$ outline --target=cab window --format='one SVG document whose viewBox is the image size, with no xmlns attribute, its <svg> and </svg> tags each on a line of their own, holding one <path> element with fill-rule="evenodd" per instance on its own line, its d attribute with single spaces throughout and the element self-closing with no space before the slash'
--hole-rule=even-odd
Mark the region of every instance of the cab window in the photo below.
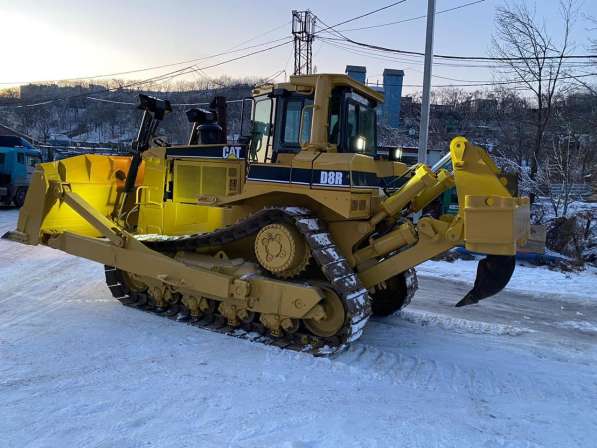
<svg viewBox="0 0 597 448">
<path fill-rule="evenodd" d="M 330 103 L 329 131 L 328 142 L 331 144 L 339 145 L 340 127 L 341 98 L 337 94 L 332 96 Z"/>
<path fill-rule="evenodd" d="M 284 129 L 283 134 L 283 143 L 294 145 L 298 145 L 299 143 L 300 122 L 303 104 L 301 100 L 289 100 L 287 103 Z"/>
<path fill-rule="evenodd" d="M 3 165 L 5 162 L 5 155 L 4 153 L 0 153 L 0 165 Z"/>
<path fill-rule="evenodd" d="M 25 157 L 24 153 L 20 152 L 18 152 L 17 155 L 17 163 L 21 164 L 25 164 Z"/>
<path fill-rule="evenodd" d="M 368 107 L 359 106 L 359 134 L 365 138 L 367 143 L 366 147 L 366 151 L 369 152 L 374 149 L 375 143 L 375 138 L 376 114 L 375 110 Z"/>
<path fill-rule="evenodd" d="M 357 110 L 357 106 L 353 103 L 348 103 L 347 124 L 347 132 L 349 139 L 353 138 L 357 136 L 358 129 Z"/>
<path fill-rule="evenodd" d="M 338 145 L 339 129 L 339 116 L 337 115 L 331 115 L 330 118 L 330 133 L 328 139 L 329 143 L 332 144 Z"/>
<path fill-rule="evenodd" d="M 312 114 L 313 110 L 311 106 L 313 101 L 308 98 L 299 97 L 297 98 L 290 98 L 286 99 L 282 118 L 283 122 L 281 139 L 282 147 L 290 149 L 294 152 L 300 150 L 300 145 L 309 142 L 311 131 Z M 302 130 L 301 127 L 301 119 L 302 121 Z"/>
</svg>

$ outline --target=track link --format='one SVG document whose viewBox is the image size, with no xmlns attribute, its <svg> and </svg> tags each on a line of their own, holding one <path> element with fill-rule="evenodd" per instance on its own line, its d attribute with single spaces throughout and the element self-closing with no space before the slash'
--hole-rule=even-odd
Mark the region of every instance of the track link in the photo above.
<svg viewBox="0 0 597 448">
<path fill-rule="evenodd" d="M 188 320 L 176 312 L 182 305 L 180 299 L 167 310 L 157 309 L 152 304 L 152 299 L 147 292 L 134 292 L 128 286 L 123 272 L 111 266 L 105 266 L 106 282 L 113 296 L 126 306 L 130 306 L 180 320 L 186 320 L 192 324 L 208 330 L 283 348 L 309 353 L 319 356 L 328 356 L 343 350 L 347 345 L 360 337 L 371 314 L 370 300 L 368 294 L 350 265 L 333 242 L 332 238 L 322 222 L 307 209 L 296 207 L 277 207 L 264 209 L 232 225 L 209 233 L 178 237 L 145 238 L 140 240 L 150 248 L 161 253 L 173 254 L 179 251 L 193 251 L 201 247 L 218 247 L 255 234 L 265 225 L 282 222 L 291 224 L 300 232 L 309 246 L 313 257 L 327 281 L 327 286 L 333 289 L 343 302 L 346 314 L 343 327 L 335 336 L 328 338 L 319 337 L 305 332 L 286 334 L 282 337 L 267 336 L 265 327 L 259 323 L 245 323 L 238 327 L 227 327 L 226 320 L 216 313 L 196 321 Z M 416 289 L 416 277 L 413 269 L 405 273 L 408 287 L 408 304 Z M 300 279 L 304 283 L 310 280 Z"/>
</svg>

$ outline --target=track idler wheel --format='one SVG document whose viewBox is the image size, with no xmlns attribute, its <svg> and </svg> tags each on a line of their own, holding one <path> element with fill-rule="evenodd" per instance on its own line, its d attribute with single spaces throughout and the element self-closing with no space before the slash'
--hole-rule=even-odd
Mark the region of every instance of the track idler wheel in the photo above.
<svg viewBox="0 0 597 448">
<path fill-rule="evenodd" d="M 331 289 L 327 287 L 320 287 L 324 293 L 324 299 L 319 304 L 323 309 L 323 314 L 314 318 L 304 319 L 303 322 L 306 328 L 315 335 L 321 337 L 331 337 L 335 335 L 341 330 L 344 325 L 346 313 L 343 303 L 339 296 Z"/>
<path fill-rule="evenodd" d="M 459 307 L 477 303 L 481 300 L 492 296 L 501 291 L 508 283 L 512 275 L 515 268 L 515 256 L 489 255 L 480 261 L 477 268 L 477 273 L 473 288 L 454 306 Z"/>
</svg>

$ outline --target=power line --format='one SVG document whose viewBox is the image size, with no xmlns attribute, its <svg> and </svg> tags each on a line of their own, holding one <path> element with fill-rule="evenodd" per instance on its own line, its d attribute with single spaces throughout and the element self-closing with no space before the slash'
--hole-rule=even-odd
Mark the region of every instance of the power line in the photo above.
<svg viewBox="0 0 597 448">
<path fill-rule="evenodd" d="M 168 81 L 174 78 L 191 72 L 197 70 L 204 70 L 215 67 L 219 66 L 245 58 L 253 55 L 258 54 L 278 48 L 291 43 L 291 40 L 287 40 L 287 41 L 264 49 L 253 51 L 253 52 L 223 61 L 210 65 L 197 68 L 193 65 L 164 75 L 139 82 L 139 84 L 142 84 L 150 82 L 159 78 L 162 82 L 166 76 Z"/>
<path fill-rule="evenodd" d="M 131 106 L 136 106 L 139 104 L 135 102 L 130 102 L 98 98 L 87 96 L 86 99 L 106 103 Z M 212 104 L 209 102 L 199 102 L 197 103 L 171 103 L 171 106 L 176 107 L 201 106 Z M 226 103 L 229 104 L 239 103 L 245 100 L 243 99 L 238 99 L 236 100 L 227 100 Z"/>
<path fill-rule="evenodd" d="M 422 65 L 423 62 L 406 60 L 371 52 L 364 50 L 360 51 L 343 45 L 336 42 L 329 42 L 324 38 L 320 38 L 323 43 L 339 48 L 350 53 L 384 61 L 393 61 L 403 63 L 405 67 L 409 67 L 409 64 L 413 64 Z M 433 78 L 443 79 L 460 82 L 465 84 L 456 84 L 434 85 L 433 87 L 443 88 L 452 87 L 471 87 L 492 86 L 497 84 L 495 82 L 486 80 L 473 80 L 452 78 L 447 76 L 434 74 Z M 503 66 L 467 65 L 457 65 L 450 63 L 437 62 L 435 65 L 465 68 L 473 67 L 482 68 L 500 68 Z M 419 88 L 423 86 L 415 84 L 403 84 L 403 87 L 414 87 Z M 587 62 L 584 66 L 588 67 L 592 67 L 595 65 Z M 517 87 L 516 90 L 529 90 L 525 87 Z M 524 81 L 514 81 L 514 84 L 524 84 Z M 564 64 L 580 64 L 577 62 L 564 62 Z M 379 83 L 367 83 L 371 85 L 379 86 Z M 575 76 L 571 76 L 564 79 L 575 79 Z M 500 71 L 500 73 L 516 73 L 514 72 L 508 72 Z M 411 67 L 410 70 L 421 72 Z M 575 69 L 581 65 L 574 65 Z M 586 75 L 591 76 L 591 74 Z"/>
<path fill-rule="evenodd" d="M 113 100 L 92 97 L 87 95 L 86 99 L 99 102 L 106 103 L 116 104 L 125 105 L 131 105 L 135 106 L 138 104 L 133 102 L 128 102 Z"/>
<path fill-rule="evenodd" d="M 255 48 L 288 39 L 288 36 L 277 39 L 241 48 L 232 47 L 219 53 L 197 58 L 190 59 L 173 63 L 159 65 L 126 71 L 102 74 L 90 76 L 52 80 L 22 81 L 4 82 L 0 82 L 0 85 L 27 84 L 42 83 L 52 82 L 81 81 L 102 78 L 106 78 L 137 73 L 165 68 L 172 67 L 193 62 L 197 62 L 214 58 L 225 55 Z M 242 43 L 247 43 L 255 39 L 253 38 Z M 268 33 L 263 33 L 255 37 L 257 37 Z M 286 26 L 289 23 L 286 23 L 282 26 Z M 282 28 L 280 27 L 274 28 L 277 29 Z M 274 30 L 273 28 L 270 32 Z"/>
<path fill-rule="evenodd" d="M 338 31 L 345 32 L 350 31 L 365 30 L 383 27 L 404 23 L 425 18 L 428 16 L 426 14 L 418 16 L 391 22 L 363 27 L 347 29 L 340 30 Z M 460 9 L 466 7 L 481 3 L 487 0 L 477 0 L 472 2 L 471 2 L 454 7 L 438 11 L 434 14 L 436 15 Z"/>
<path fill-rule="evenodd" d="M 334 28 L 339 25 L 328 26 L 319 16 L 317 19 L 327 27 L 319 32 L 325 31 L 329 33 L 333 33 L 340 37 L 338 40 L 346 41 L 355 45 L 381 51 L 413 56 L 425 56 L 425 53 L 421 52 L 395 49 L 373 44 L 369 44 L 364 42 L 356 41 L 346 36 Z M 433 57 L 442 59 L 455 60 L 478 61 L 491 61 L 510 62 L 534 60 L 534 58 L 524 57 L 498 57 L 476 56 L 445 55 L 439 54 L 434 54 Z M 557 56 L 545 56 L 540 59 L 546 60 L 557 60 L 580 59 L 597 59 L 597 55 L 561 55 Z M 336 40 L 333 38 L 326 38 L 332 40 Z"/>
<path fill-rule="evenodd" d="M 328 44 L 352 53 L 377 59 L 384 60 L 392 61 L 401 62 L 405 64 L 404 66 L 408 67 L 408 64 L 415 63 L 422 64 L 419 62 L 411 61 L 388 57 L 378 56 L 376 53 L 370 54 L 363 52 L 356 51 L 338 44 L 328 43 Z M 432 74 L 432 77 L 446 80 L 467 83 L 483 83 L 492 84 L 492 81 L 486 80 L 475 80 L 454 78 L 443 75 L 436 74 Z M 506 72 L 500 71 L 501 74 L 517 74 L 514 71 L 510 72 Z M 422 71 L 411 67 L 409 69 L 422 74 Z M 488 68 L 490 67 L 484 66 L 474 66 L 481 68 Z M 589 66 L 593 67 L 593 64 L 587 64 L 587 68 Z M 490 66 L 496 68 L 500 68 L 500 66 Z M 468 67 L 467 65 L 462 67 Z M 439 65 L 444 65 L 440 63 Z M 325 41 L 322 43 L 326 43 Z"/>
<path fill-rule="evenodd" d="M 344 24 L 360 19 L 376 13 L 381 11 L 406 2 L 406 0 L 401 0 L 396 2 L 395 2 L 377 9 L 373 10 L 352 18 L 343 21 L 331 26 L 328 26 L 324 24 L 327 28 L 318 31 L 314 34 L 317 34 Z"/>
<path fill-rule="evenodd" d="M 143 80 L 134 82 L 121 86 L 110 88 L 106 88 L 102 90 L 94 92 L 89 92 L 81 94 L 55 98 L 32 104 L 24 105 L 13 105 L 17 108 L 32 107 L 46 105 L 55 102 L 73 99 L 93 95 L 104 94 L 113 91 L 135 87 L 153 82 L 163 82 L 188 73 L 196 69 L 194 64 L 168 73 Z M 202 70 L 219 66 L 242 59 L 257 54 L 272 50 L 291 43 L 291 40 L 287 40 L 286 42 L 255 51 L 207 66 L 199 68 Z"/>
<path fill-rule="evenodd" d="M 350 53 L 384 61 L 398 62 L 409 66 L 409 64 L 418 65 L 423 65 L 423 62 L 419 60 L 414 60 L 394 57 L 386 53 L 382 52 L 377 53 L 370 50 L 366 50 L 356 46 L 350 46 L 350 43 L 343 44 L 319 37 L 319 39 L 324 43 L 341 49 Z M 474 65 L 468 64 L 461 64 L 449 63 L 435 62 L 434 65 L 439 65 L 448 67 L 467 68 L 498 68 L 501 66 Z"/>
<path fill-rule="evenodd" d="M 379 60 L 398 62 L 404 64 L 423 65 L 423 63 L 417 56 L 417 59 L 407 59 L 415 56 L 406 55 L 402 55 L 402 58 L 390 55 L 389 53 L 377 50 L 363 48 L 344 41 L 344 39 L 334 39 L 323 37 L 319 37 L 320 41 L 327 44 L 351 53 Z M 503 69 L 505 67 L 509 67 L 509 65 L 504 63 L 500 64 L 499 63 L 489 64 L 480 62 L 476 64 L 474 63 L 464 63 L 453 61 L 438 62 L 434 61 L 434 65 L 459 68 Z M 562 64 L 567 67 L 592 67 L 594 63 L 586 61 L 562 61 Z"/>
<path fill-rule="evenodd" d="M 284 72 L 287 73 L 289 63 L 294 54 L 294 49 L 292 49 L 289 53 L 288 57 L 284 66 Z"/>
<path fill-rule="evenodd" d="M 283 74 L 286 76 L 287 73 L 285 68 L 284 68 L 280 70 L 271 75 L 263 80 L 261 85 L 264 85 L 270 83 Z"/>
<path fill-rule="evenodd" d="M 238 47 L 253 41 L 258 38 L 269 34 L 280 29 L 288 26 L 291 22 L 292 21 L 288 21 L 284 23 L 269 30 L 256 35 L 251 38 L 225 50 L 223 51 L 229 51 L 238 48 Z"/>
<path fill-rule="evenodd" d="M 202 106 L 211 104 L 211 102 L 200 102 L 198 103 L 175 103 L 171 104 L 172 106 L 179 107 L 198 106 Z M 235 100 L 227 100 L 225 103 L 230 104 L 240 103 L 246 100 L 243 99 L 239 99 Z"/>
<path fill-rule="evenodd" d="M 362 49 L 359 47 L 355 47 L 334 42 L 328 41 L 324 38 L 320 38 L 322 43 L 338 48 L 349 53 L 377 60 L 383 61 L 396 62 L 400 63 L 403 67 L 416 72 L 422 73 L 422 71 L 411 66 L 414 65 L 419 66 L 423 65 L 423 61 L 418 61 L 393 57 L 386 53 L 377 53 L 370 50 Z M 483 65 L 457 64 L 449 62 L 435 62 L 434 65 L 445 67 L 466 68 L 497 69 L 504 75 L 516 74 L 515 71 L 505 70 L 506 65 Z M 579 62 L 563 62 L 563 66 L 568 68 L 577 69 L 580 67 L 594 67 L 594 64 L 588 63 L 582 63 L 583 65 Z M 475 80 L 476 81 L 452 78 L 442 75 L 435 75 L 434 73 L 433 77 L 454 81 L 469 82 L 486 82 Z"/>
<path fill-rule="evenodd" d="M 488 61 L 511 62 L 534 60 L 536 58 L 528 57 L 499 57 L 477 56 L 444 55 L 440 54 L 434 54 L 433 57 L 436 58 L 454 60 L 479 61 Z M 342 40 L 349 42 L 355 45 L 381 51 L 406 55 L 421 56 L 426 55 L 422 52 L 395 49 L 367 43 L 356 41 L 347 37 L 337 31 L 335 32 L 342 36 Z M 542 56 L 540 60 L 552 60 L 585 59 L 597 59 L 597 55 L 562 55 L 560 56 Z M 327 39 L 334 40 L 332 38 Z"/>
<path fill-rule="evenodd" d="M 511 81 L 500 81 L 476 83 L 464 84 L 452 84 L 434 85 L 433 88 L 464 87 L 471 87 L 494 86 L 503 85 L 522 84 L 526 84 L 526 81 L 518 80 L 513 80 Z M 571 75 L 563 76 L 556 78 L 544 79 L 545 82 L 551 81 L 555 81 L 565 79 L 574 79 L 592 76 L 597 76 L 597 73 L 588 73 L 590 74 L 578 75 Z M 416 87 L 420 88 L 423 85 L 415 84 L 402 84 L 403 87 Z M 384 86 L 374 83 L 368 82 L 367 85 Z M 386 86 L 399 86 L 389 84 L 391 85 Z"/>
</svg>

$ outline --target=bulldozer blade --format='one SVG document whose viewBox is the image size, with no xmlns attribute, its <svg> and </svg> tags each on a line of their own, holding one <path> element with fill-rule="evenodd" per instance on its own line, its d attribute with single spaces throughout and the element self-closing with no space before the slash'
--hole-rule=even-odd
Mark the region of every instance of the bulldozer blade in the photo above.
<svg viewBox="0 0 597 448">
<path fill-rule="evenodd" d="M 513 273 L 515 266 L 515 256 L 487 255 L 488 256 L 480 261 L 477 268 L 477 273 L 473 288 L 454 306 L 459 307 L 477 303 L 481 300 L 494 295 L 501 291 L 508 283 Z"/>
</svg>

